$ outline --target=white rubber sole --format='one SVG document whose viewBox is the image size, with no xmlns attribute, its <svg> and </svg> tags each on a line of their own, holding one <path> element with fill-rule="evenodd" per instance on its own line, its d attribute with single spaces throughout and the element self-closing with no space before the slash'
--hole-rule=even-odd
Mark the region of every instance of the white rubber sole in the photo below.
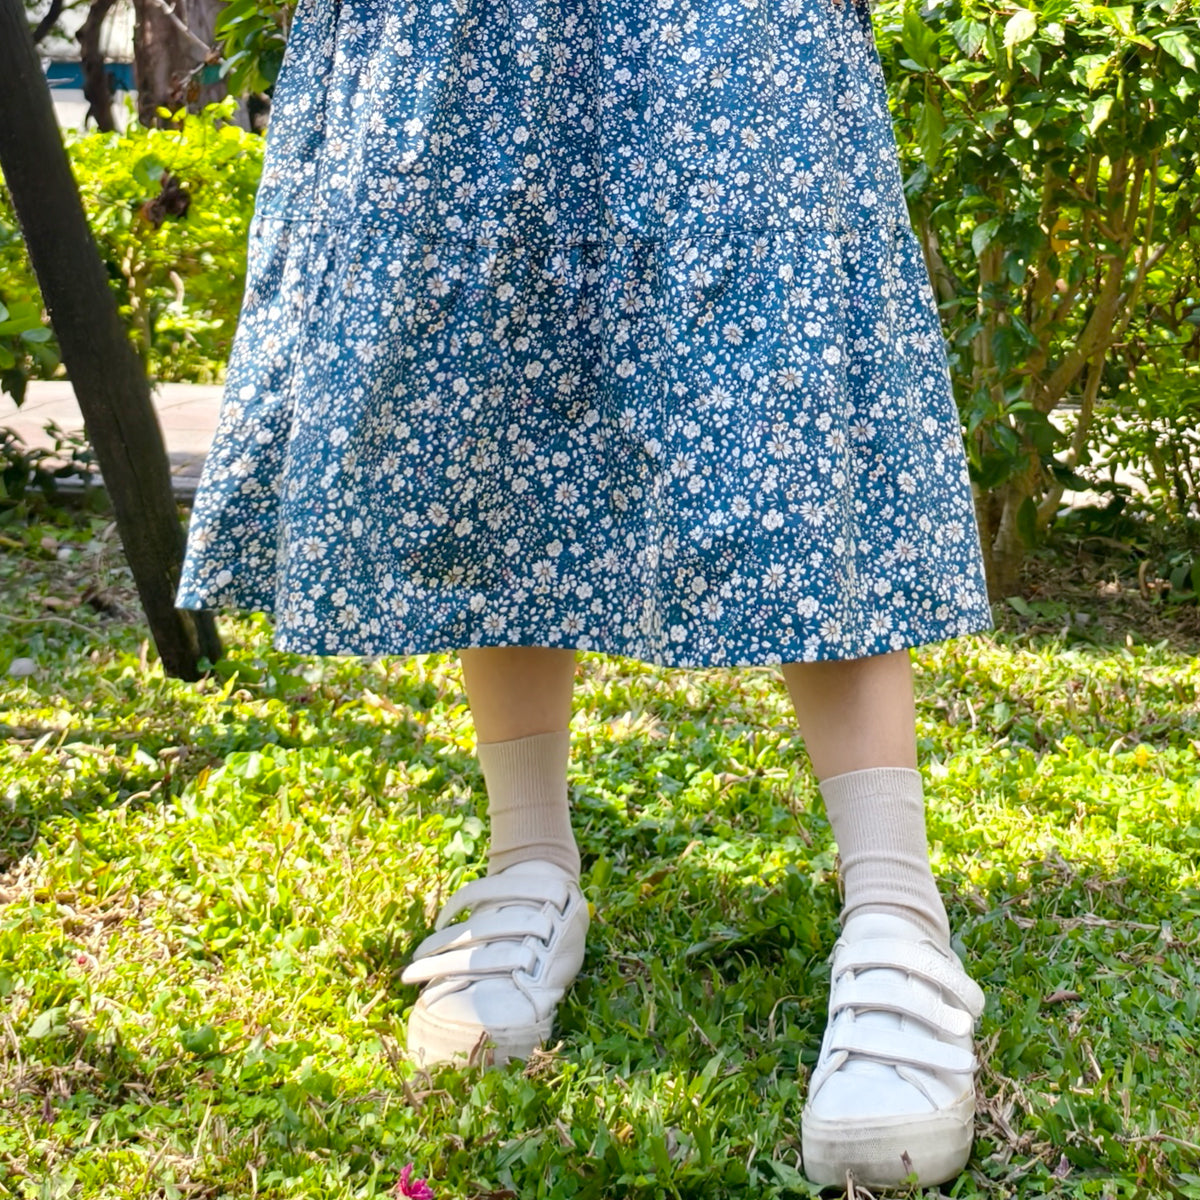
<svg viewBox="0 0 1200 1200">
<path fill-rule="evenodd" d="M 944 1183 L 960 1175 L 969 1158 L 974 1134 L 975 1099 L 972 1091 L 951 1107 L 926 1116 L 878 1118 L 869 1121 L 833 1120 L 815 1117 L 806 1110 L 802 1115 L 802 1150 L 805 1173 L 811 1182 L 821 1186 L 845 1186 L 847 1170 L 852 1173 L 855 1181 L 869 1187 L 891 1187 L 909 1181 L 914 1172 L 919 1186 Z"/>
<path fill-rule="evenodd" d="M 419 998 L 410 1015 L 407 1032 L 407 1048 L 410 1055 L 419 1065 L 427 1067 L 442 1063 L 501 1065 L 511 1060 L 528 1058 L 533 1050 L 548 1040 L 552 1029 L 553 1016 L 538 1024 L 486 1029 L 480 1026 L 441 1019 L 427 1009 Z"/>
</svg>

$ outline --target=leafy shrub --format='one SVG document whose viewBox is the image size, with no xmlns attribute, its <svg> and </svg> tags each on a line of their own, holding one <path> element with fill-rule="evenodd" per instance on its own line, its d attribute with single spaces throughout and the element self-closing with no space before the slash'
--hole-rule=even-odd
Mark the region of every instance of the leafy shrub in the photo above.
<svg viewBox="0 0 1200 1200">
<path fill-rule="evenodd" d="M 1025 550 L 1054 518 L 1064 489 L 1082 485 L 1099 415 L 1142 404 L 1148 381 L 1162 372 L 1167 345 L 1200 309 L 1195 249 L 1200 223 L 1192 185 L 1200 165 L 1200 34 L 1194 0 L 1141 0 L 1117 8 L 1082 0 L 1049 0 L 1037 9 L 991 0 L 940 0 L 922 9 L 909 0 L 881 0 L 876 11 L 881 53 L 888 71 L 910 207 L 947 327 L 993 592 L 1012 592 Z M 1077 410 L 1070 434 L 1064 436 L 1048 417 L 1061 406 Z M 1153 399 L 1160 411 L 1187 394 L 1184 387 Z"/>
<path fill-rule="evenodd" d="M 46 377 L 53 374 L 58 364 L 57 350 L 51 330 L 46 326 L 39 292 L 28 266 L 23 240 L 7 202 L 7 192 L 0 185 L 0 390 L 11 395 L 19 406 L 23 401 L 27 379 L 35 377 Z"/>
<path fill-rule="evenodd" d="M 170 128 L 144 128 L 133 123 L 126 132 L 67 134 L 67 145 L 90 224 L 117 292 L 121 313 L 152 378 L 164 381 L 213 382 L 221 378 L 234 332 L 244 286 L 246 241 L 262 162 L 262 139 L 233 124 L 237 101 L 230 99 L 197 114 L 177 113 Z M 4 386 L 18 398 L 23 385 L 18 376 L 47 377 L 58 363 L 44 333 L 32 328 L 8 331 L 0 322 L 0 369 L 13 373 Z M 38 303 L 39 294 L 19 238 L 7 193 L 0 191 L 0 295 Z M 24 340 L 17 348 L 5 342 L 6 335 Z M 14 362 L 6 368 L 5 350 Z"/>
<path fill-rule="evenodd" d="M 52 332 L 44 323 L 42 305 L 36 292 L 13 297 L 0 288 L 0 390 L 12 395 L 18 405 L 22 404 L 28 379 L 35 376 L 44 377 L 51 375 L 58 365 L 58 355 Z M 0 226 L 0 240 L 5 231 Z"/>
<path fill-rule="evenodd" d="M 52 502 L 58 499 L 60 483 L 65 480 L 76 481 L 83 486 L 85 496 L 90 496 L 99 476 L 94 454 L 83 431 L 66 431 L 52 421 L 47 423 L 46 432 L 52 443 L 51 447 L 28 448 L 14 431 L 6 428 L 0 429 L 0 511 L 26 500 L 35 493 Z"/>
<path fill-rule="evenodd" d="M 222 68 L 231 94 L 264 93 L 273 88 L 282 65 L 287 37 L 296 0 L 233 0 L 222 9 L 217 19 L 215 33 L 222 47 L 224 58 Z"/>
</svg>

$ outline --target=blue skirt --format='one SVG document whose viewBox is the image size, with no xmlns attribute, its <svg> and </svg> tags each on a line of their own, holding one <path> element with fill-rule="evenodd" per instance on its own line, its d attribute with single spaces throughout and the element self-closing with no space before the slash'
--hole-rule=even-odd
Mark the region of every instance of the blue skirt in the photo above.
<svg viewBox="0 0 1200 1200">
<path fill-rule="evenodd" d="M 178 606 L 269 612 L 278 649 L 316 654 L 414 654 L 499 644 L 573 647 L 675 666 L 729 666 L 869 656 L 991 627 L 978 534 L 939 318 L 903 196 L 882 74 L 866 6 L 849 0 L 301 0 L 278 88 L 250 249 L 248 285 L 215 440 L 195 499 Z"/>
</svg>

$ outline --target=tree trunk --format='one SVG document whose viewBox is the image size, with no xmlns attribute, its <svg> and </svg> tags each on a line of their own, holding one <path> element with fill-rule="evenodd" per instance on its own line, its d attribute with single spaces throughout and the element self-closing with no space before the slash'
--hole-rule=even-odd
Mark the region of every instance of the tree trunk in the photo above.
<svg viewBox="0 0 1200 1200">
<path fill-rule="evenodd" d="M 160 108 L 176 111 L 184 106 L 193 112 L 223 98 L 227 92 L 224 82 L 216 79 L 205 83 L 203 75 L 211 57 L 215 22 L 225 0 L 134 0 L 135 18 L 134 68 L 138 92 L 139 122 L 146 127 L 164 123 L 157 113 Z"/>
<path fill-rule="evenodd" d="M 984 559 L 989 599 L 997 601 L 1018 593 L 1022 568 L 1029 549 L 1020 521 L 1021 507 L 1036 495 L 1040 471 L 1038 463 L 1032 460 L 1027 469 L 1019 472 L 1004 483 L 986 493 L 975 490 L 975 507 Z"/>
<path fill-rule="evenodd" d="M 1016 513 L 1026 498 L 1012 482 L 1003 488 L 1003 502 L 999 524 L 985 554 L 989 596 L 994 602 L 1019 592 L 1020 573 L 1028 549 L 1019 531 Z"/>
<path fill-rule="evenodd" d="M 110 132 L 115 129 L 107 66 L 100 45 L 103 24 L 116 0 L 92 0 L 87 17 L 75 36 L 80 44 L 84 94 L 89 106 L 88 114 L 102 131 Z"/>
<path fill-rule="evenodd" d="M 215 661 L 222 652 L 211 613 L 180 611 L 173 606 L 184 552 L 184 536 L 173 494 L 166 452 L 144 372 L 122 327 L 105 268 L 90 233 L 55 118 L 51 97 L 32 41 L 22 0 L 0 0 L 0 111 L 21 117 L 0 122 L 0 164 L 84 419 L 117 520 L 119 532 L 164 669 L 178 678 L 197 679 L 200 655 Z"/>
</svg>

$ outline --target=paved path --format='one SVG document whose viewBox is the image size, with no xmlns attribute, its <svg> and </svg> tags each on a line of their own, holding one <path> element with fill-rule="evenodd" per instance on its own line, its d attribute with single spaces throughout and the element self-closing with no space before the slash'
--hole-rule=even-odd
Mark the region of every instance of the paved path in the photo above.
<svg viewBox="0 0 1200 1200">
<path fill-rule="evenodd" d="M 219 386 L 179 384 L 161 384 L 152 397 L 167 446 L 176 496 L 188 500 L 192 498 L 214 434 L 223 389 Z M 0 395 L 0 426 L 14 429 L 29 448 L 50 447 L 54 444 L 44 431 L 48 422 L 53 421 L 66 431 L 83 430 L 84 424 L 71 384 L 65 381 L 30 382 L 24 404 L 19 409 L 7 394 Z"/>
</svg>

